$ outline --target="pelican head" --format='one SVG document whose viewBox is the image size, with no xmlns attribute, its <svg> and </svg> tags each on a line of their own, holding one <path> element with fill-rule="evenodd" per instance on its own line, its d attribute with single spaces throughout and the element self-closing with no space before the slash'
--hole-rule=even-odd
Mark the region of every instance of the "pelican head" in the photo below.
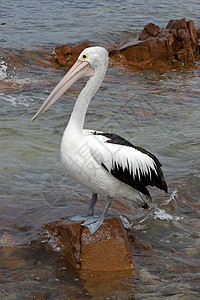
<svg viewBox="0 0 200 300">
<path fill-rule="evenodd" d="M 79 56 L 77 61 L 62 79 L 57 85 L 30 121 L 32 122 L 40 115 L 45 111 L 59 98 L 69 89 L 71 85 L 79 79 L 83 77 L 92 77 L 99 70 L 104 70 L 106 71 L 108 63 L 108 52 L 102 47 L 97 46 L 95 47 L 90 47 L 83 50 Z"/>
</svg>

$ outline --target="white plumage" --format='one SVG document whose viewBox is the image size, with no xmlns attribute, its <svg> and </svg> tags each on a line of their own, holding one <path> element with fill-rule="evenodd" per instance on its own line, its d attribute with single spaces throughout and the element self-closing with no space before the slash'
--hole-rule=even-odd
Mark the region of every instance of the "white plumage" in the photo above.
<svg viewBox="0 0 200 300">
<path fill-rule="evenodd" d="M 104 133 L 102 132 L 98 135 L 94 135 L 85 136 L 85 140 L 88 144 L 91 155 L 99 164 L 104 164 L 110 173 L 115 164 L 122 167 L 123 171 L 127 169 L 134 178 L 137 174 L 140 178 L 141 173 L 147 176 L 151 176 L 151 169 L 157 173 L 155 167 L 155 163 L 152 158 L 136 149 L 128 146 L 117 144 L 108 143 L 110 139 L 102 135 L 100 135 Z"/>
<path fill-rule="evenodd" d="M 86 85 L 81 92 L 76 102 L 67 127 L 63 135 L 60 150 L 61 160 L 69 175 L 82 185 L 90 189 L 93 193 L 87 217 L 75 218 L 76 219 L 86 220 L 82 225 L 86 226 L 90 229 L 91 233 L 95 232 L 103 222 L 106 212 L 110 205 L 113 197 L 120 197 L 135 200 L 135 190 L 137 190 L 146 196 L 147 199 L 151 201 L 151 197 L 146 187 L 148 185 L 155 186 L 167 192 L 167 186 L 161 168 L 161 164 L 154 155 L 143 149 L 135 146 L 118 135 L 91 130 L 83 130 L 85 116 L 90 100 L 98 89 L 101 84 L 106 72 L 108 63 L 108 53 L 104 48 L 98 47 L 92 47 L 84 50 L 80 55 L 78 60 L 55 88 L 32 119 L 32 121 L 49 107 L 77 80 L 82 77 L 88 76 L 89 78 Z M 108 197 L 107 204 L 102 216 L 98 217 L 94 216 L 94 208 L 98 194 Z M 143 208 L 147 208 L 148 204 L 141 199 Z"/>
</svg>

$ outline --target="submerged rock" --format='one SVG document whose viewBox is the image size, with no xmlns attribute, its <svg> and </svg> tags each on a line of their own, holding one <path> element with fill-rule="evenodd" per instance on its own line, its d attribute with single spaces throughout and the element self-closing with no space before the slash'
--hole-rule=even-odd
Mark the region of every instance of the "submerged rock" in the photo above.
<svg viewBox="0 0 200 300">
<path fill-rule="evenodd" d="M 4 232 L 2 236 L 0 238 L 0 273 L 1 271 L 1 267 L 4 266 L 8 267 L 9 268 L 14 269 L 20 266 L 21 267 L 25 266 L 26 264 L 25 260 L 19 257 L 19 256 L 17 253 L 18 248 L 15 244 L 15 242 L 14 237 L 10 234 L 6 232 Z"/>
</svg>

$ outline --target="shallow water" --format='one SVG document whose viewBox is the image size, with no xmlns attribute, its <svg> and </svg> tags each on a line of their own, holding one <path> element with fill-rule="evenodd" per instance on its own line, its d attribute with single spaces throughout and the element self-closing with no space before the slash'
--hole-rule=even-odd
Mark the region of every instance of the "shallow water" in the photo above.
<svg viewBox="0 0 200 300">
<path fill-rule="evenodd" d="M 61 254 L 56 251 L 47 251 L 44 246 L 42 226 L 46 223 L 86 211 L 88 206 L 90 192 L 77 184 L 64 172 L 59 157 L 59 146 L 63 132 L 72 110 L 76 98 L 84 83 L 80 81 L 48 111 L 33 124 L 28 123 L 42 102 L 66 71 L 52 66 L 39 64 L 35 57 L 40 57 L 46 51 L 53 53 L 54 46 L 66 43 L 75 43 L 85 40 L 108 47 L 112 44 L 134 39 L 146 24 L 151 21 L 162 27 L 171 19 L 186 17 L 195 21 L 196 28 L 200 28 L 199 10 L 200 5 L 197 1 L 187 2 L 176 1 L 159 3 L 155 1 L 144 2 L 134 1 L 93 1 L 92 4 L 86 1 L 48 1 L 24 1 L 2 1 L 0 5 L 1 19 L 0 77 L 1 83 L 11 84 L 14 88 L 0 90 L 1 132 L 1 154 L 0 245 L 0 299 L 62 299 L 67 299 L 72 296 L 86 298 L 91 297 L 78 275 L 67 264 Z M 110 66 L 102 86 L 90 105 L 86 119 L 85 128 L 114 132 L 121 135 L 137 145 L 145 148 L 154 153 L 163 164 L 163 169 L 169 188 L 169 195 L 151 188 L 154 203 L 151 209 L 146 211 L 134 207 L 133 203 L 128 202 L 126 211 L 121 208 L 122 199 L 113 204 L 108 215 L 121 215 L 128 217 L 133 224 L 130 230 L 136 237 L 152 247 L 154 255 L 144 251 L 133 250 L 137 268 L 137 276 L 133 275 L 126 279 L 119 287 L 104 293 L 104 298 L 129 299 L 181 299 L 198 299 L 200 291 L 200 215 L 199 211 L 200 177 L 200 150 L 199 129 L 200 107 L 200 73 L 199 68 L 167 71 L 133 71 L 122 68 Z M 106 201 L 101 197 L 97 207 L 100 212 Z"/>
</svg>

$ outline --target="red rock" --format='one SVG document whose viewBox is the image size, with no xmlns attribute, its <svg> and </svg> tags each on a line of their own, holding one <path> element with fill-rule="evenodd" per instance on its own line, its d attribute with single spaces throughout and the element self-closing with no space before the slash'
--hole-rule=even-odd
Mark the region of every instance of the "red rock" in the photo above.
<svg viewBox="0 0 200 300">
<path fill-rule="evenodd" d="M 121 222 L 118 218 L 111 218 L 105 220 L 102 226 L 92 235 L 87 228 L 80 225 L 82 224 L 73 223 L 69 223 L 69 221 L 59 221 L 51 223 L 45 226 L 45 229 L 55 237 L 58 245 L 69 261 L 74 267 L 80 270 L 99 271 L 114 271 L 133 270 L 133 265 L 129 241 L 125 230 Z"/>
<path fill-rule="evenodd" d="M 170 44 L 173 44 L 174 42 L 174 35 L 168 30 L 170 29 L 163 29 L 165 30 L 161 30 L 159 33 L 157 37 L 160 38 L 162 38 L 168 40 Z"/>
<path fill-rule="evenodd" d="M 92 299 L 96 299 L 100 300 L 106 299 L 101 295 L 107 295 L 107 297 L 105 298 L 112 299 L 133 299 L 128 297 L 128 290 L 126 294 L 126 290 L 127 288 L 126 283 L 127 279 L 131 274 L 131 278 L 137 274 L 135 273 L 134 273 L 129 270 L 125 270 L 123 271 L 101 272 L 97 272 L 85 271 L 81 272 L 81 277 L 84 283 L 84 288 L 88 291 L 92 298 Z M 119 287 L 121 291 L 123 289 L 123 283 L 124 285 L 124 289 L 122 297 L 119 298 Z"/>
<path fill-rule="evenodd" d="M 173 55 L 176 60 L 181 62 L 185 65 L 192 66 L 194 66 L 195 62 L 195 58 L 197 54 L 198 50 L 198 41 L 196 31 L 194 24 L 194 22 L 190 20 L 187 23 L 185 18 L 183 19 L 170 21 L 167 26 L 171 31 L 174 30 L 176 31 L 176 37 L 174 45 L 174 53 Z"/>
<path fill-rule="evenodd" d="M 1 92 L 6 92 L 14 90 L 25 89 L 23 88 L 27 88 L 30 86 L 27 84 L 23 84 L 15 82 L 7 81 L 0 80 L 0 88 Z"/>
<path fill-rule="evenodd" d="M 8 50 L 7 49 L 3 50 L 3 57 L 5 61 L 5 66 L 7 66 L 9 71 L 9 69 L 13 69 L 13 67 L 20 67 L 20 71 L 26 72 L 27 70 L 27 62 L 31 61 L 31 63 L 35 63 L 43 68 L 47 68 L 51 67 L 55 68 L 57 65 L 56 58 L 55 60 L 55 55 L 46 51 L 41 50 L 39 51 L 31 51 L 23 49 L 23 51 L 12 50 Z M 35 82 L 20 83 L 16 81 L 16 77 L 14 76 L 11 78 L 4 76 L 6 77 L 0 81 L 0 90 L 5 93 L 10 91 L 22 89 L 30 89 L 33 84 L 34 86 Z M 42 86 L 47 84 L 47 81 L 43 79 L 40 79 L 36 84 Z"/>
<path fill-rule="evenodd" d="M 198 40 L 197 32 L 195 28 L 194 22 L 191 20 L 190 19 L 187 23 L 188 28 L 190 36 L 191 46 L 194 52 L 194 53 L 198 53 L 199 49 Z"/>
<path fill-rule="evenodd" d="M 73 266 L 77 269 L 82 280 L 85 288 L 93 297 L 98 297 L 105 293 L 111 292 L 113 297 L 113 291 L 122 286 L 124 281 L 131 273 L 132 277 L 136 272 L 133 274 L 133 264 L 130 243 L 126 231 L 121 222 L 118 218 L 111 218 L 105 220 L 101 227 L 93 234 L 90 233 L 87 227 L 82 227 L 81 224 L 72 223 L 67 220 L 58 221 L 45 225 L 45 228 L 51 240 L 53 239 L 54 247 L 59 248 L 70 263 Z"/>
<path fill-rule="evenodd" d="M 59 247 L 65 255 L 70 264 L 74 267 L 78 269 L 81 269 L 81 244 L 80 244 L 82 228 L 80 224 L 72 223 L 71 225 L 68 220 L 66 221 L 62 220 L 64 221 L 56 221 L 52 223 L 45 225 L 45 229 L 56 238 L 55 243 L 57 243 L 56 247 Z"/>
<path fill-rule="evenodd" d="M 42 50 L 37 51 L 33 51 L 25 50 L 24 51 L 23 55 L 26 55 L 28 58 L 29 59 L 33 60 L 37 64 L 43 67 L 49 68 L 50 67 L 55 67 L 56 62 L 55 55 L 52 53 L 50 53 L 41 49 Z"/>
<path fill-rule="evenodd" d="M 139 37 L 138 40 L 145 40 L 147 38 L 152 37 L 156 37 L 158 34 L 160 30 L 159 26 L 156 25 L 152 23 L 148 23 L 144 28 Z"/>
<path fill-rule="evenodd" d="M 26 264 L 25 260 L 21 258 L 16 254 L 19 247 L 15 246 L 15 241 L 12 235 L 6 232 L 4 232 L 4 233 L 0 239 L 0 265 L 2 265 L 6 266 L 10 268 L 15 268 L 19 266 L 25 266 Z"/>
<path fill-rule="evenodd" d="M 30 59 L 34 61 L 39 65 L 43 66 L 44 67 L 50 67 L 55 66 L 56 61 L 55 59 L 55 55 L 46 51 L 42 49 L 41 49 L 37 51 L 32 51 L 24 49 L 22 51 L 18 51 L 14 49 L 10 50 L 6 49 L 3 51 L 3 55 L 7 66 L 18 66 L 23 70 L 27 68 L 27 63 Z"/>
<path fill-rule="evenodd" d="M 196 34 L 197 32 L 197 38 L 200 39 L 200 29 L 197 29 Z"/>
<path fill-rule="evenodd" d="M 133 269 L 133 265 L 131 257 L 130 249 L 130 245 L 128 239 L 126 231 L 121 222 L 118 218 L 113 218 L 105 220 L 102 226 L 92 235 L 89 233 L 88 229 L 84 227 L 82 233 L 81 239 L 82 251 L 82 270 L 100 271 L 127 270 Z"/>
<path fill-rule="evenodd" d="M 57 59 L 60 65 L 63 66 L 71 67 L 78 58 L 79 55 L 85 48 L 90 47 L 91 47 L 91 44 L 87 42 L 81 42 L 83 43 L 79 44 L 72 48 L 71 47 L 70 45 L 66 45 L 58 46 L 55 48 Z"/>
<path fill-rule="evenodd" d="M 124 58 L 125 58 L 127 63 L 132 66 L 138 69 L 150 68 L 155 67 L 165 67 L 165 66 L 170 64 L 168 52 L 171 52 L 171 47 L 169 43 L 170 42 L 165 41 L 165 39 L 155 37 L 157 38 L 150 38 L 140 42 L 132 44 L 125 45 L 121 48 L 120 48 L 118 54 L 116 51 L 111 53 L 111 59 L 119 60 L 121 54 Z"/>
<path fill-rule="evenodd" d="M 70 45 L 61 45 L 63 46 L 59 46 L 55 47 L 56 56 L 58 61 L 60 65 L 65 66 L 71 58 L 70 55 L 71 57 L 71 49 Z"/>
<path fill-rule="evenodd" d="M 179 30 L 177 29 L 183 29 L 187 30 L 187 23 L 185 18 L 184 18 L 180 20 L 171 20 L 169 21 L 167 26 L 165 27 L 170 30 L 173 29 Z"/>
<path fill-rule="evenodd" d="M 195 62 L 195 57 L 197 56 L 199 47 L 196 30 L 193 21 L 188 21 L 188 23 L 185 18 L 180 20 L 170 20 L 165 30 L 162 30 L 157 26 L 151 23 L 147 24 L 139 37 L 140 42 L 128 43 L 116 50 L 111 51 L 110 54 L 111 59 L 131 66 L 137 69 L 168 67 L 176 67 L 184 65 L 187 66 L 194 66 Z"/>
<path fill-rule="evenodd" d="M 195 57 L 197 56 L 199 49 L 197 33 L 192 19 L 187 22 L 185 18 L 184 18 L 180 20 L 173 20 L 169 21 L 165 29 L 160 29 L 157 25 L 150 23 L 145 26 L 139 37 L 139 42 L 129 42 L 124 44 L 116 49 L 116 47 L 109 51 L 109 55 L 112 61 L 121 65 L 129 65 L 133 68 L 137 69 L 152 68 L 177 67 L 182 65 L 189 66 L 194 66 L 195 62 Z M 88 42 L 84 42 L 72 48 L 68 45 L 60 46 L 55 48 L 58 62 L 63 66 L 71 67 L 77 59 L 82 50 L 91 46 Z"/>
</svg>

